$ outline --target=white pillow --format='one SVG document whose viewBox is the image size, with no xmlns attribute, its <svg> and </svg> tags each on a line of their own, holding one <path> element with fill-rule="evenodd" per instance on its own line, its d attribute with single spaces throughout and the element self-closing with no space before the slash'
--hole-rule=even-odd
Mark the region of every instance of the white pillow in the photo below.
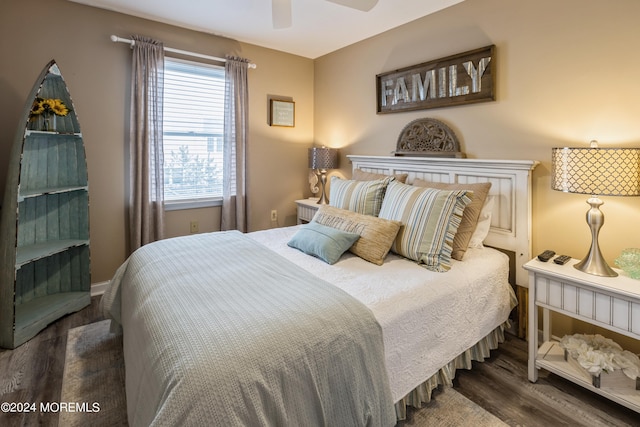
<svg viewBox="0 0 640 427">
<path fill-rule="evenodd" d="M 483 241 L 487 236 L 491 225 L 492 213 L 494 205 L 494 196 L 488 195 L 479 215 L 476 228 L 469 242 L 469 248 L 483 248 Z"/>
</svg>

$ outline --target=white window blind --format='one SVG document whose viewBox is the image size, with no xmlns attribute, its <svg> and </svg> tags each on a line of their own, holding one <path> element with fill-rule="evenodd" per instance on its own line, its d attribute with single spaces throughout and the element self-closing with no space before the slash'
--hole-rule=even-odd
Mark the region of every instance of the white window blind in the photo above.
<svg viewBox="0 0 640 427">
<path fill-rule="evenodd" d="M 197 201 L 222 197 L 223 173 L 223 132 L 224 110 L 225 69 L 222 67 L 165 57 L 163 124 L 165 201 Z"/>
</svg>

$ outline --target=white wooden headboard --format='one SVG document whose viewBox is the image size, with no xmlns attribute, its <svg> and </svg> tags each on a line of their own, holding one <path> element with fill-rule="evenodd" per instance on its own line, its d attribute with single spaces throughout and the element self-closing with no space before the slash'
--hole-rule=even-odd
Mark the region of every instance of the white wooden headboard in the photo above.
<svg viewBox="0 0 640 427">
<path fill-rule="evenodd" d="M 531 172 L 540 162 L 532 160 L 494 160 L 432 157 L 376 156 L 346 155 L 352 161 L 353 171 L 358 168 L 368 172 L 390 174 L 408 173 L 407 183 L 411 184 L 416 178 L 432 182 L 461 183 L 492 182 L 490 193 L 495 198 L 490 231 L 485 241 L 487 245 L 513 252 L 515 256 L 515 279 L 518 286 L 528 287 L 528 274 L 521 266 L 531 259 Z"/>
</svg>

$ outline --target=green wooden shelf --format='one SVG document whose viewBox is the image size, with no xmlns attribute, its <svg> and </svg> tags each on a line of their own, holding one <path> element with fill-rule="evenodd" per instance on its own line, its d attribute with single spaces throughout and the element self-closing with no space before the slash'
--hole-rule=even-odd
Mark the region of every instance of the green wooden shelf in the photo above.
<svg viewBox="0 0 640 427">
<path fill-rule="evenodd" d="M 10 158 L 0 226 L 0 347 L 15 348 L 31 338 L 53 321 L 90 304 L 89 191 L 86 157 L 83 138 L 70 95 L 55 61 L 51 61 L 42 71 L 24 105 L 21 125 L 17 130 Z M 59 116 L 43 111 L 33 115 L 34 108 L 42 99 L 54 99 L 63 103 L 69 109 L 67 115 Z"/>
</svg>

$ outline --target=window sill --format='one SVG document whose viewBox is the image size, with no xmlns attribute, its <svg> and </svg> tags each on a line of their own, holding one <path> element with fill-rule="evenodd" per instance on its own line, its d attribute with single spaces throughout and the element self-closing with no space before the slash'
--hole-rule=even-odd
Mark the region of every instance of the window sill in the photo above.
<svg viewBox="0 0 640 427">
<path fill-rule="evenodd" d="M 189 209 L 204 208 L 222 206 L 222 198 L 210 198 L 206 199 L 199 199 L 181 200 L 165 201 L 164 206 L 164 210 L 167 211 L 184 210 Z"/>
</svg>

